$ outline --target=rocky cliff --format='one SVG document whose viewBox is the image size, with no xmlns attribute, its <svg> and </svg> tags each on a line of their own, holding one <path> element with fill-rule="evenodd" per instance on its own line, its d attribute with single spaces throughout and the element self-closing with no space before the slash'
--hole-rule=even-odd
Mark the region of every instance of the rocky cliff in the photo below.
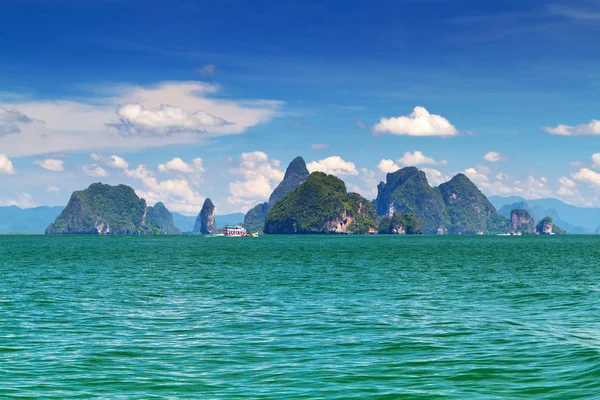
<svg viewBox="0 0 600 400">
<path fill-rule="evenodd" d="M 309 176 L 307 180 L 296 189 L 277 202 L 269 212 L 266 219 L 264 231 L 269 234 L 314 233 L 377 233 L 377 216 L 374 208 L 370 201 L 355 193 L 347 193 L 344 182 L 332 175 L 328 175 L 320 172 L 315 172 Z"/>
<path fill-rule="evenodd" d="M 509 220 L 500 215 L 482 192 L 463 174 L 458 174 L 449 181 L 440 185 L 438 188 L 444 201 L 449 218 L 448 233 L 453 234 L 485 234 L 504 233 L 508 231 L 509 227 Z"/>
<path fill-rule="evenodd" d="M 511 213 L 511 230 L 514 232 L 519 232 L 523 234 L 531 234 L 535 233 L 535 225 L 533 219 L 527 210 L 521 209 L 514 209 Z"/>
<path fill-rule="evenodd" d="M 52 224 L 46 230 L 46 234 L 121 234 L 125 235 L 136 234 L 151 234 L 152 232 L 146 224 L 146 205 L 145 200 L 139 198 L 131 187 L 124 185 L 113 186 L 100 183 L 94 183 L 84 190 L 74 192 L 65 208 Z"/>
<path fill-rule="evenodd" d="M 391 218 L 386 216 L 381 218 L 379 226 L 379 234 L 398 234 L 402 235 L 407 234 L 422 234 L 422 223 L 419 218 L 411 214 L 395 213 Z"/>
<path fill-rule="evenodd" d="M 205 201 L 201 210 L 197 217 L 193 232 L 203 234 L 214 234 L 216 229 L 215 222 L 215 207 L 211 199 L 207 198 Z"/>
<path fill-rule="evenodd" d="M 181 234 L 181 231 L 175 226 L 172 215 L 162 202 L 157 202 L 154 207 L 147 207 L 145 221 L 147 228 L 151 231 L 148 233 L 166 235 L 174 235 Z"/>
<path fill-rule="evenodd" d="M 439 190 L 430 186 L 424 172 L 420 171 L 414 167 L 407 167 L 386 175 L 386 183 L 382 182 L 378 185 L 378 194 L 374 204 L 379 216 L 393 217 L 396 212 L 415 215 L 422 221 L 423 232 L 429 234 L 441 234 L 446 233 L 450 220 L 443 200 Z"/>
<path fill-rule="evenodd" d="M 268 202 L 262 203 L 249 210 L 244 219 L 244 226 L 250 231 L 262 231 L 268 211 L 280 200 L 288 193 L 298 188 L 308 178 L 309 174 L 303 157 L 296 157 L 288 166 L 285 173 L 284 178 L 275 189 L 270 196 Z"/>
<path fill-rule="evenodd" d="M 552 217 L 546 216 L 537 224 L 536 229 L 536 233 L 543 235 L 548 235 L 552 234 L 559 235 L 567 234 L 568 233 L 553 223 Z"/>
</svg>

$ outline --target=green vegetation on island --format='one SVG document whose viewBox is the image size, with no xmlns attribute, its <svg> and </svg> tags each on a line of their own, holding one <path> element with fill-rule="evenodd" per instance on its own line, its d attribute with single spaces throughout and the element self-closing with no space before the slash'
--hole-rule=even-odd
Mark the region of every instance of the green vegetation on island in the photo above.
<svg viewBox="0 0 600 400">
<path fill-rule="evenodd" d="M 150 221 L 147 217 L 145 200 L 139 198 L 131 187 L 124 185 L 113 186 L 100 183 L 94 183 L 84 190 L 74 192 L 65 208 L 52 224 L 46 229 L 46 234 L 116 234 L 121 235 L 166 233 L 173 230 L 172 217 L 166 208 L 160 203 L 150 211 Z"/>
<path fill-rule="evenodd" d="M 553 223 L 552 217 L 546 216 L 537 224 L 536 229 L 536 233 L 543 235 L 547 235 L 551 234 L 556 235 L 563 235 L 568 233 Z"/>
<path fill-rule="evenodd" d="M 379 224 L 379 234 L 405 234 L 409 235 L 414 234 L 421 234 L 423 233 L 421 220 L 413 214 L 395 213 L 391 218 L 386 216 L 382 217 Z"/>
<path fill-rule="evenodd" d="M 378 195 L 374 203 L 378 215 L 391 217 L 397 212 L 415 215 L 422 221 L 423 232 L 427 234 L 437 234 L 446 233 L 450 220 L 441 195 L 438 189 L 430 187 L 424 172 L 414 167 L 405 167 L 393 173 L 388 173 L 386 177 L 386 183 L 381 182 L 378 186 Z"/>
<path fill-rule="evenodd" d="M 531 234 L 535 233 L 535 224 L 533 219 L 527 210 L 523 209 L 515 209 L 511 211 L 511 231 L 516 233 L 527 234 Z"/>
<path fill-rule="evenodd" d="M 305 161 L 302 157 L 297 157 L 288 165 L 283 179 L 270 195 L 268 202 L 261 203 L 249 210 L 244 219 L 244 227 L 249 231 L 263 231 L 266 218 L 269 211 L 273 206 L 287 194 L 298 188 L 308 178 L 309 174 Z"/>
<path fill-rule="evenodd" d="M 145 220 L 147 228 L 149 229 L 149 234 L 162 235 L 176 235 L 181 234 L 181 231 L 175 226 L 172 215 L 162 202 L 159 202 L 152 206 L 147 207 Z"/>
<path fill-rule="evenodd" d="M 278 233 L 282 234 L 299 233 L 375 233 L 377 225 L 377 216 L 374 208 L 370 202 L 359 195 L 354 193 L 348 194 L 344 182 L 337 177 L 320 172 L 314 172 L 295 190 L 289 193 L 276 203 L 268 213 L 265 224 L 265 233 Z"/>
<path fill-rule="evenodd" d="M 486 197 L 468 177 L 461 173 L 456 175 L 449 181 L 440 185 L 438 188 L 441 194 L 446 207 L 450 222 L 447 230 L 449 234 L 486 234 L 505 233 L 509 228 L 509 220 L 500 215 Z"/>
</svg>

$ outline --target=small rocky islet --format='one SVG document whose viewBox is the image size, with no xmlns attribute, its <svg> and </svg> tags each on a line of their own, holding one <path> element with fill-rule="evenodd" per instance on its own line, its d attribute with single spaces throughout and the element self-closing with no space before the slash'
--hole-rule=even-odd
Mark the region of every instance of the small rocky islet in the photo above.
<svg viewBox="0 0 600 400">
<path fill-rule="evenodd" d="M 282 181 L 271 194 L 268 202 L 258 204 L 245 215 L 243 226 L 250 231 L 261 231 L 268 234 L 441 234 L 461 235 L 513 233 L 528 234 L 565 234 L 566 232 L 555 225 L 549 215 L 536 224 L 526 208 L 512 208 L 509 219 L 497 211 L 487 198 L 467 176 L 460 174 L 435 188 L 430 185 L 424 172 L 414 167 L 406 167 L 386 175 L 386 181 L 378 184 L 376 200 L 371 201 L 356 193 L 348 192 L 345 183 L 337 177 L 320 172 L 310 174 L 302 157 L 297 157 L 289 164 Z M 172 215 L 162 202 L 147 207 L 145 200 L 138 197 L 131 187 L 124 185 L 113 186 L 95 182 L 84 190 L 73 193 L 67 206 L 46 230 L 46 234 L 181 235 L 174 223 Z M 215 204 L 207 197 L 196 220 L 193 233 L 216 234 Z"/>
</svg>

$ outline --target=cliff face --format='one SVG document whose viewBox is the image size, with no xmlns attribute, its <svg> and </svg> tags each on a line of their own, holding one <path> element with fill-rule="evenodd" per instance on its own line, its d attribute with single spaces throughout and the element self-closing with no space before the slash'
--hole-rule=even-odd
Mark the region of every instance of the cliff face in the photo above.
<svg viewBox="0 0 600 400">
<path fill-rule="evenodd" d="M 401 235 L 408 234 L 422 234 L 422 223 L 419 218 L 410 214 L 396 213 L 391 217 L 383 217 L 380 222 L 379 229 L 379 234 L 397 234 Z"/>
<path fill-rule="evenodd" d="M 257 231 L 262 231 L 264 227 L 264 223 L 269 209 L 269 203 L 265 202 L 260 204 L 249 210 L 245 216 L 243 225 L 247 230 L 252 232 Z"/>
<path fill-rule="evenodd" d="M 559 227 L 553 223 L 552 217 L 546 216 L 537 224 L 536 229 L 536 233 L 543 235 L 548 235 L 552 234 L 561 235 L 567 234 L 567 232 Z"/>
<path fill-rule="evenodd" d="M 146 234 L 151 233 L 146 224 L 146 205 L 145 200 L 139 198 L 131 187 L 124 185 L 112 186 L 99 183 L 94 183 L 87 189 L 73 193 L 68 204 L 55 221 L 46 230 L 46 234 L 120 234 L 124 235 L 135 234 Z"/>
<path fill-rule="evenodd" d="M 214 234 L 216 229 L 215 222 L 215 207 L 213 203 L 210 198 L 207 198 L 204 203 L 202 208 L 196 220 L 193 232 L 204 234 Z"/>
<path fill-rule="evenodd" d="M 495 208 L 489 201 L 485 195 L 463 174 L 458 174 L 449 181 L 440 185 L 438 188 L 444 201 L 450 220 L 448 228 L 448 233 L 453 234 L 467 234 L 502 233 L 507 232 L 509 228 L 509 221 L 498 213 Z"/>
<path fill-rule="evenodd" d="M 285 173 L 284 178 L 275 189 L 270 196 L 268 202 L 262 203 L 251 209 L 246 215 L 244 221 L 244 225 L 248 230 L 255 231 L 262 231 L 269 210 L 280 200 L 287 194 L 298 188 L 300 185 L 306 181 L 309 175 L 305 162 L 302 157 L 296 157 L 288 166 Z"/>
<path fill-rule="evenodd" d="M 265 224 L 265 233 L 278 234 L 303 233 L 376 233 L 377 216 L 374 208 L 370 202 L 356 193 L 347 193 L 344 182 L 334 176 L 319 172 L 315 172 L 296 190 L 287 194 L 284 198 L 277 202 L 268 213 Z"/>
<path fill-rule="evenodd" d="M 513 232 L 519 232 L 525 234 L 530 234 L 535 233 L 535 228 L 534 221 L 530 214 L 526 210 L 520 209 L 514 209 L 511 213 L 511 228 Z"/>
<path fill-rule="evenodd" d="M 174 235 L 181 234 L 181 231 L 175 226 L 172 215 L 162 202 L 158 202 L 154 207 L 146 207 L 145 223 L 152 234 Z"/>
<path fill-rule="evenodd" d="M 446 233 L 450 220 L 443 200 L 439 190 L 430 186 L 424 172 L 420 171 L 414 167 L 405 167 L 393 173 L 388 173 L 386 177 L 386 183 L 381 182 L 378 186 L 378 195 L 374 203 L 378 215 L 392 217 L 397 212 L 414 215 L 422 221 L 423 232 L 429 234 L 441 234 Z"/>
</svg>

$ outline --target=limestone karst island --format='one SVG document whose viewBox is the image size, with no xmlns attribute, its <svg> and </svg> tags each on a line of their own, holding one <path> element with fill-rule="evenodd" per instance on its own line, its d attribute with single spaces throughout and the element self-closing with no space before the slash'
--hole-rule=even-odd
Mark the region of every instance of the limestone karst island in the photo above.
<svg viewBox="0 0 600 400">
<path fill-rule="evenodd" d="M 567 233 L 554 224 L 551 216 L 544 216 L 537 224 L 526 208 L 511 209 L 508 217 L 498 212 L 488 199 L 466 175 L 459 174 L 436 188 L 430 185 L 424 172 L 414 167 L 406 167 L 387 174 L 386 180 L 377 186 L 377 197 L 371 201 L 356 193 L 348 192 L 344 180 L 318 171 L 310 174 L 302 157 L 297 157 L 289 165 L 282 180 L 265 203 L 258 204 L 247 212 L 242 221 L 234 221 L 248 232 L 258 231 L 267 234 L 384 234 L 407 235 L 417 234 L 440 235 L 514 235 L 531 234 L 550 235 Z M 94 182 L 88 189 L 73 192 L 67 205 L 54 222 L 47 227 L 45 234 L 138 235 L 178 235 L 183 233 L 175 225 L 173 216 L 161 202 L 149 207 L 145 200 L 138 197 L 131 187 L 124 185 L 112 186 Z M 218 234 L 217 205 L 207 198 L 195 221 L 192 233 L 209 235 Z"/>
</svg>

